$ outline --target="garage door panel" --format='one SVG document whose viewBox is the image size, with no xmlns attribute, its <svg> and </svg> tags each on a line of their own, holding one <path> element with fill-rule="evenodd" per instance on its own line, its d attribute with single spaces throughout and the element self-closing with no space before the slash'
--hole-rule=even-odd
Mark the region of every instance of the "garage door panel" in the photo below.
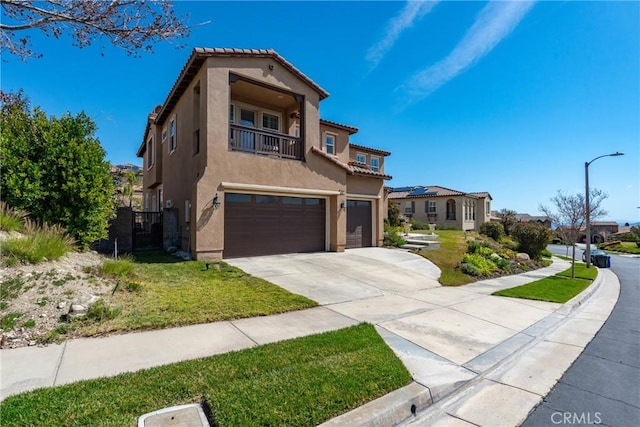
<svg viewBox="0 0 640 427">
<path fill-rule="evenodd" d="M 225 195 L 225 235 L 224 258 L 302 252 L 325 251 L 325 204 L 323 199 L 311 198 L 299 198 L 264 195 L 249 195 L 230 193 Z"/>
<path fill-rule="evenodd" d="M 347 226 L 346 249 L 372 246 L 372 220 L 371 201 L 355 200 L 347 200 Z"/>
</svg>

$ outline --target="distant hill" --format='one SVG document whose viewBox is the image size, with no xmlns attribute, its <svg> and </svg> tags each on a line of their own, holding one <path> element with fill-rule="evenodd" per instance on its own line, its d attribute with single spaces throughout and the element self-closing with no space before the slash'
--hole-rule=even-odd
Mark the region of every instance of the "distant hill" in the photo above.
<svg viewBox="0 0 640 427">
<path fill-rule="evenodd" d="M 118 164 L 112 165 L 112 166 L 120 170 L 131 170 L 137 173 L 140 169 L 141 171 L 141 166 L 136 165 L 131 163 L 120 163 L 122 164 Z"/>
</svg>

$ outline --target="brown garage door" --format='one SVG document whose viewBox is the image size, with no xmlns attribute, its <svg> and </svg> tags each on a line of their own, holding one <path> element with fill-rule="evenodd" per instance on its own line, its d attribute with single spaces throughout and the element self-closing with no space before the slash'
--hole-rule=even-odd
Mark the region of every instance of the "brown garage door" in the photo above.
<svg viewBox="0 0 640 427">
<path fill-rule="evenodd" d="M 224 246 L 223 258 L 304 252 L 325 251 L 325 199 L 227 193 L 225 197 Z"/>
<path fill-rule="evenodd" d="M 347 232 L 346 249 L 352 248 L 367 247 L 372 246 L 372 228 L 371 205 L 371 201 L 353 200 L 347 200 Z"/>
</svg>

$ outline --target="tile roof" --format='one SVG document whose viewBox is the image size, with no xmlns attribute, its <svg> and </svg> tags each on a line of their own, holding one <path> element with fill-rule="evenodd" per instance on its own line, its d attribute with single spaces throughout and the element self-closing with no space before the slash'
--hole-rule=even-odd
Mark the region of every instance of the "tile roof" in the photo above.
<svg viewBox="0 0 640 427">
<path fill-rule="evenodd" d="M 389 156 L 391 153 L 387 151 L 374 148 L 356 144 L 350 143 L 349 142 L 349 146 L 358 149 L 366 150 L 375 153 L 385 156 Z"/>
<path fill-rule="evenodd" d="M 491 200 L 492 198 L 489 192 L 472 192 L 468 194 L 470 194 L 476 196 L 480 198 L 484 198 L 489 197 Z"/>
<path fill-rule="evenodd" d="M 340 129 L 345 130 L 351 134 L 357 133 L 359 129 L 356 127 L 348 125 L 346 125 L 336 122 L 320 118 L 320 123 L 326 125 L 335 127 Z"/>
<path fill-rule="evenodd" d="M 165 121 L 180 97 L 184 92 L 207 58 L 212 57 L 254 57 L 271 58 L 275 60 L 314 89 L 320 96 L 321 100 L 329 96 L 329 94 L 312 80 L 298 69 L 272 49 L 250 49 L 228 48 L 194 48 L 189 58 L 183 67 L 168 96 L 163 104 L 163 109 L 158 113 L 157 122 L 161 124 Z"/>
<path fill-rule="evenodd" d="M 489 194 L 488 192 L 476 193 L 467 193 L 439 186 L 413 186 L 411 187 L 401 187 L 397 189 L 400 191 L 395 191 L 391 190 L 388 197 L 390 199 L 417 198 L 445 197 L 460 196 L 464 196 L 473 198 L 484 197 L 478 194 Z M 417 189 L 424 189 L 425 191 L 418 194 L 410 194 Z"/>
<path fill-rule="evenodd" d="M 328 154 L 314 146 L 310 147 L 312 152 L 346 170 L 349 175 L 355 175 L 388 179 L 392 179 L 392 176 L 379 172 L 372 171 L 368 165 L 363 164 L 355 162 L 349 162 L 349 164 L 344 163 L 334 156 Z"/>
</svg>

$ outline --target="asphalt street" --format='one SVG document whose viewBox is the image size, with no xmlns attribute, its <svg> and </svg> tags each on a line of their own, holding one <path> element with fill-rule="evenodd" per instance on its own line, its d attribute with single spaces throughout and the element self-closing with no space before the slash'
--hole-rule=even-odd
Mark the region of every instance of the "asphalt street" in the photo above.
<svg viewBox="0 0 640 427">
<path fill-rule="evenodd" d="M 619 278 L 621 285 L 619 298 L 613 311 L 598 333 L 541 403 L 521 426 L 530 427 L 560 425 L 583 425 L 636 426 L 640 425 L 640 258 L 611 255 L 611 269 Z M 555 254 L 567 255 L 566 246 L 552 245 L 548 248 Z M 576 249 L 576 258 L 580 259 L 583 251 Z"/>
</svg>

